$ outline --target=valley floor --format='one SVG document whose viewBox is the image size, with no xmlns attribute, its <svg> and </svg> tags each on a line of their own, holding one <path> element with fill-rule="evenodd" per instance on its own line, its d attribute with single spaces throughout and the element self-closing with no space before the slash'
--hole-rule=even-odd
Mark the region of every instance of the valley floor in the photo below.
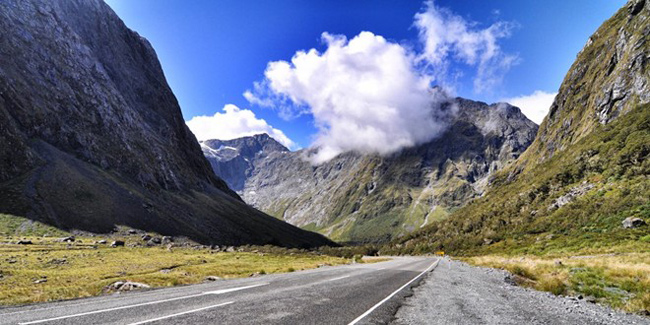
<svg viewBox="0 0 650 325">
<path fill-rule="evenodd" d="M 513 276 L 508 272 L 496 269 L 469 266 L 465 263 L 443 258 L 436 268 L 419 287 L 415 288 L 413 296 L 407 298 L 397 313 L 393 324 L 399 325 L 406 324 L 650 324 L 650 318 L 619 312 L 582 299 L 571 297 L 560 297 L 548 292 L 537 291 L 512 284 Z"/>
</svg>

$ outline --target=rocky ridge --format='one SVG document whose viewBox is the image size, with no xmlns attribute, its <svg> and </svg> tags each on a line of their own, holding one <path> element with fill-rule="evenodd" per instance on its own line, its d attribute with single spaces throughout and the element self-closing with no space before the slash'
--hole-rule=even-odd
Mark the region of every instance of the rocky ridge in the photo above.
<svg viewBox="0 0 650 325">
<path fill-rule="evenodd" d="M 210 163 L 215 173 L 225 181 L 232 190 L 239 191 L 243 190 L 245 182 L 252 174 L 256 161 L 265 158 L 270 154 L 274 152 L 290 152 L 288 149 L 273 139 L 267 134 L 263 133 L 249 137 L 245 137 L 231 140 L 209 140 L 200 142 L 203 153 Z"/>
<path fill-rule="evenodd" d="M 377 155 L 348 152 L 318 166 L 311 165 L 306 158 L 312 148 L 290 153 L 285 150 L 264 150 L 264 154 L 241 165 L 249 174 L 240 193 L 246 202 L 276 217 L 303 228 L 317 231 L 336 240 L 363 242 L 383 241 L 415 230 L 435 220 L 446 218 L 449 212 L 484 192 L 490 175 L 518 157 L 533 140 L 538 127 L 523 115 L 518 108 L 504 103 L 490 105 L 460 98 L 450 100 L 449 105 L 456 105 L 458 109 L 447 131 L 440 137 L 420 146 L 405 149 L 401 152 L 387 157 Z M 238 142 L 256 142 L 251 138 L 244 138 Z M 225 175 L 219 169 L 215 168 L 217 175 Z M 232 142 L 215 142 L 220 146 Z"/>
</svg>

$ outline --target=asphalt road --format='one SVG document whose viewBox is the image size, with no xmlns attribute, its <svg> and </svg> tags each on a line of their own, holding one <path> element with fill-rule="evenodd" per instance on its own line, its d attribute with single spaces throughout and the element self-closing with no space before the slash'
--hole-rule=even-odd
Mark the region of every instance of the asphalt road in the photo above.
<svg viewBox="0 0 650 325">
<path fill-rule="evenodd" d="M 159 289 L 83 299 L 0 309 L 0 324 L 385 324 L 390 322 L 401 301 L 410 291 L 410 287 L 418 283 L 438 263 L 436 258 L 410 257 L 397 257 L 390 261 L 371 264 L 361 264 L 321 268 L 314 270 L 222 281 L 179 287 Z"/>
</svg>

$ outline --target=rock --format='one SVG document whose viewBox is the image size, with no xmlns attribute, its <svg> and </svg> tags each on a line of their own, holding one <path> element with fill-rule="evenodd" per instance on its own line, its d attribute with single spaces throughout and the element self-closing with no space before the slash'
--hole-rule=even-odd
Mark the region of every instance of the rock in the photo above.
<svg viewBox="0 0 650 325">
<path fill-rule="evenodd" d="M 205 281 L 217 281 L 222 280 L 222 278 L 217 276 L 207 276 L 205 279 Z"/>
<path fill-rule="evenodd" d="M 106 292 L 112 292 L 116 291 L 120 292 L 127 291 L 150 288 L 150 286 L 146 284 L 142 283 L 127 281 L 118 281 L 105 287 L 104 290 Z"/>
<path fill-rule="evenodd" d="M 146 234 L 142 236 L 142 240 L 145 241 L 149 241 L 152 237 L 150 235 Z"/>
<path fill-rule="evenodd" d="M 558 260 L 553 263 L 558 266 L 562 266 L 563 264 L 561 260 Z"/>
<path fill-rule="evenodd" d="M 95 243 L 97 244 L 107 244 L 107 241 L 105 240 L 100 240 Z"/>
<path fill-rule="evenodd" d="M 138 232 L 137 230 L 133 229 L 129 229 L 128 232 L 128 234 L 137 234 Z"/>
<path fill-rule="evenodd" d="M 645 0 L 633 0 L 628 3 L 628 11 L 631 16 L 638 14 L 642 10 L 643 10 L 645 4 Z"/>
<path fill-rule="evenodd" d="M 70 237 L 65 237 L 58 240 L 61 242 L 74 242 L 75 240 L 75 236 L 68 236 Z"/>
<path fill-rule="evenodd" d="M 173 237 L 171 236 L 163 236 L 162 239 L 162 243 L 164 244 L 168 244 L 174 241 Z"/>
<path fill-rule="evenodd" d="M 111 247 L 125 246 L 125 242 L 120 240 L 116 240 L 111 243 Z"/>
<path fill-rule="evenodd" d="M 15 244 L 22 245 L 31 245 L 33 244 L 31 240 L 20 240 Z"/>
<path fill-rule="evenodd" d="M 161 244 L 162 241 L 161 238 L 157 237 L 154 237 L 150 239 L 150 242 L 157 245 Z"/>
<path fill-rule="evenodd" d="M 228 246 L 225 250 L 225 252 L 235 252 L 235 248 L 232 246 Z"/>
<path fill-rule="evenodd" d="M 48 264 L 59 265 L 67 264 L 68 262 L 66 258 L 62 258 L 58 259 L 56 258 L 49 261 Z"/>
<path fill-rule="evenodd" d="M 491 245 L 494 241 L 492 239 L 488 238 L 484 238 L 483 241 L 483 245 Z"/>
<path fill-rule="evenodd" d="M 581 185 L 571 188 L 568 193 L 559 197 L 553 201 L 553 203 L 546 208 L 550 211 L 557 209 L 571 202 L 577 198 L 582 196 L 590 190 L 595 187 L 595 185 L 584 181 Z"/>
<path fill-rule="evenodd" d="M 636 228 L 647 225 L 645 221 L 643 219 L 639 218 L 631 217 L 629 217 L 622 221 L 622 227 L 627 229 L 632 228 Z"/>
<path fill-rule="evenodd" d="M 47 279 L 45 278 L 41 278 L 41 279 L 36 280 L 32 283 L 36 284 L 39 284 L 47 282 Z"/>
</svg>

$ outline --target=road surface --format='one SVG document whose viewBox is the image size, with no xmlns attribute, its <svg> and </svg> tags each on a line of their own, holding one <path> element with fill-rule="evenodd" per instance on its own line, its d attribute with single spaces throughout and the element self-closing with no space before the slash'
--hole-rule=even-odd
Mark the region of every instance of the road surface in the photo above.
<svg viewBox="0 0 650 325">
<path fill-rule="evenodd" d="M 417 283 L 436 266 L 438 260 L 434 258 L 414 257 L 397 257 L 390 261 L 371 264 L 358 264 L 323 268 L 292 273 L 269 275 L 243 279 L 227 280 L 195 285 L 142 291 L 61 302 L 40 304 L 0 309 L 0 324 L 231 324 L 386 324 L 391 320 L 402 298 L 409 292 L 409 288 Z"/>
</svg>

